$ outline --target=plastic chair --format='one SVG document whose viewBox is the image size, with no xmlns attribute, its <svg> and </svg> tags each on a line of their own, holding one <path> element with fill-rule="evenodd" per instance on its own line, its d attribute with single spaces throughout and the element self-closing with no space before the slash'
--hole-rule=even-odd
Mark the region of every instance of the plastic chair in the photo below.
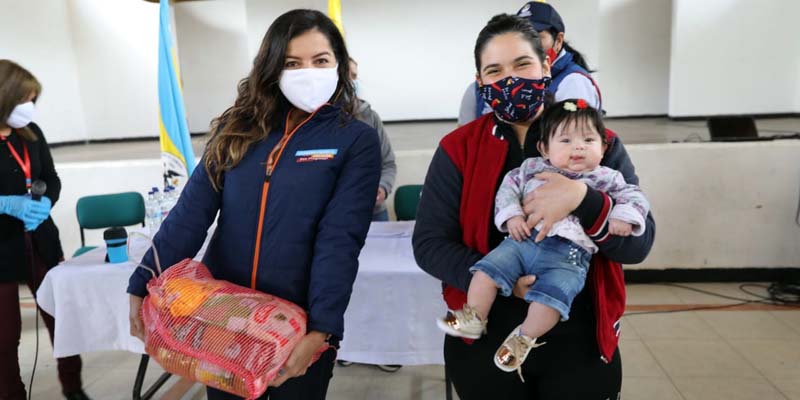
<svg viewBox="0 0 800 400">
<path fill-rule="evenodd" d="M 138 224 L 145 225 L 145 208 L 143 196 L 136 192 L 125 192 L 123 193 L 89 196 L 83 197 L 78 200 L 76 208 L 77 217 L 80 228 L 81 246 L 73 255 L 73 258 L 95 248 L 97 246 L 86 246 L 85 242 L 84 229 L 98 229 L 119 226 L 128 226 Z"/>
<path fill-rule="evenodd" d="M 415 220 L 417 208 L 421 194 L 423 185 L 404 185 L 399 187 L 398 187 L 395 193 L 394 206 L 396 216 L 398 221 L 406 221 Z"/>
</svg>

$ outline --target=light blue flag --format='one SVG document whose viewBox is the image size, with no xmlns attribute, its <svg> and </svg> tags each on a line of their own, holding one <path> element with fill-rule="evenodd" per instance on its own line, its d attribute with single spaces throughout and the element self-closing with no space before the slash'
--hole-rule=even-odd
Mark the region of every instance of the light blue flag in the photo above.
<svg viewBox="0 0 800 400">
<path fill-rule="evenodd" d="M 159 114 L 160 140 L 165 183 L 181 189 L 186 182 L 194 169 L 195 159 L 187 123 L 178 65 L 173 46 L 170 25 L 170 12 L 168 0 L 160 0 L 159 52 L 158 67 Z"/>
</svg>

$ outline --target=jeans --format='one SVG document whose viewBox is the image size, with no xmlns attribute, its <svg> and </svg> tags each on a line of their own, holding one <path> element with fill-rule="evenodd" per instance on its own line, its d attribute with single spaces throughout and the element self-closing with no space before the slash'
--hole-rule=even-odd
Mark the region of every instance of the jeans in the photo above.
<svg viewBox="0 0 800 400">
<path fill-rule="evenodd" d="M 470 272 L 482 271 L 494 280 L 502 296 L 510 297 L 517 279 L 526 275 L 535 275 L 537 279 L 525 297 L 526 302 L 536 302 L 550 307 L 558 311 L 564 321 L 568 320 L 570 307 L 574 298 L 583 288 L 588 271 L 591 255 L 588 251 L 566 239 L 557 236 L 549 237 L 538 243 L 534 242 L 536 233 L 534 229 L 530 238 L 519 243 L 510 237 L 506 238 L 499 246 L 470 268 Z"/>
<path fill-rule="evenodd" d="M 375 222 L 385 222 L 389 221 L 389 217 L 387 208 L 382 211 L 380 211 L 373 214 L 372 221 Z"/>
</svg>

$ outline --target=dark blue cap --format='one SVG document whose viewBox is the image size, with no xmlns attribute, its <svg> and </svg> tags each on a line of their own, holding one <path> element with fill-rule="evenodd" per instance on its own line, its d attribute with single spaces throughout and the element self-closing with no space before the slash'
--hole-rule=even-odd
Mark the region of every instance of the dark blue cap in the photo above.
<svg viewBox="0 0 800 400">
<path fill-rule="evenodd" d="M 518 16 L 527 18 L 537 31 L 545 31 L 554 30 L 557 32 L 565 32 L 565 25 L 560 15 L 550 4 L 539 1 L 532 1 L 525 4 L 517 13 Z"/>
</svg>

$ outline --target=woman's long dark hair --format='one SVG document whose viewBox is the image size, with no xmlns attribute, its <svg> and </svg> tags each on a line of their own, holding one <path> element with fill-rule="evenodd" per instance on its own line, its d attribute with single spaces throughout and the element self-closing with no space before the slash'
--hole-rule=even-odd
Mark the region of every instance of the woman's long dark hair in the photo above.
<svg viewBox="0 0 800 400">
<path fill-rule="evenodd" d="M 481 55 L 488 41 L 496 36 L 508 33 L 515 32 L 521 34 L 523 38 L 529 42 L 535 53 L 542 63 L 545 59 L 545 53 L 537 32 L 527 19 L 515 15 L 503 14 L 498 14 L 491 18 L 487 24 L 479 33 L 474 50 L 475 63 L 478 74 L 480 74 L 481 66 Z"/>
<path fill-rule="evenodd" d="M 573 61 L 578 65 L 587 71 L 591 73 L 596 71 L 589 68 L 588 64 L 584 56 L 577 50 L 564 40 L 563 43 L 563 47 L 566 51 L 570 52 L 573 56 Z M 547 31 L 552 36 L 554 43 L 558 33 L 553 28 Z"/>
<path fill-rule="evenodd" d="M 212 137 L 206 147 L 204 158 L 204 165 L 215 189 L 220 190 L 223 185 L 223 174 L 238 165 L 252 144 L 265 138 L 270 132 L 280 128 L 284 122 L 281 117 L 291 108 L 291 104 L 280 91 L 279 80 L 283 71 L 289 42 L 293 39 L 311 30 L 316 30 L 325 35 L 331 46 L 338 65 L 339 82 L 332 100 L 337 102 L 342 108 L 346 115 L 352 115 L 355 109 L 355 88 L 349 77 L 349 57 L 342 34 L 332 21 L 322 13 L 316 10 L 296 9 L 283 14 L 272 23 L 263 39 L 258 53 L 253 62 L 253 67 L 248 76 L 238 83 L 238 94 L 233 106 L 212 121 L 211 126 Z"/>
</svg>

